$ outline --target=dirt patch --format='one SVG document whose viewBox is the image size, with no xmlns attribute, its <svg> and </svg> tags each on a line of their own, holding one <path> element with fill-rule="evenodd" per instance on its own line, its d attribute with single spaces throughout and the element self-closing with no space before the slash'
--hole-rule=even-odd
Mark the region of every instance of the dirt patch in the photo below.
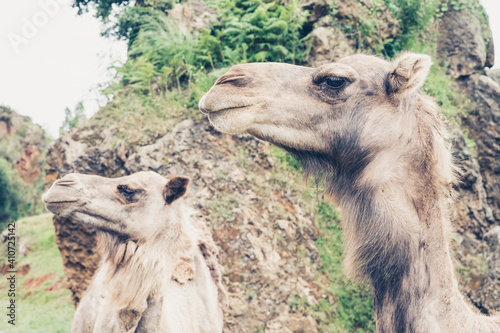
<svg viewBox="0 0 500 333">
<path fill-rule="evenodd" d="M 26 264 L 27 265 L 23 265 L 19 267 L 18 271 L 18 275 L 21 276 L 26 275 L 30 272 L 31 268 L 30 265 Z"/>
<path fill-rule="evenodd" d="M 7 274 L 7 273 L 10 269 L 9 264 L 5 264 L 1 266 L 0 269 L 0 274 L 4 275 Z"/>
<path fill-rule="evenodd" d="M 46 281 L 52 278 L 55 275 L 52 273 L 50 274 L 46 274 L 40 277 L 36 278 L 29 279 L 24 282 L 24 285 L 28 291 L 33 290 L 38 288 Z"/>
</svg>

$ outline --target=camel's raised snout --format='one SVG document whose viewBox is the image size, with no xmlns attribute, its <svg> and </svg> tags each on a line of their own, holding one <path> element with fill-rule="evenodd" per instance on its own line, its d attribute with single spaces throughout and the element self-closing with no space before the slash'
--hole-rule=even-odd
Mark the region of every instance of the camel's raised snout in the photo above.
<svg viewBox="0 0 500 333">
<path fill-rule="evenodd" d="M 55 214 L 69 217 L 75 222 L 81 223 L 98 229 L 126 236 L 134 235 L 135 239 L 145 239 L 159 230 L 176 226 L 163 225 L 156 220 L 154 216 L 171 216 L 178 207 L 173 203 L 185 194 L 189 183 L 189 178 L 181 176 L 173 176 L 169 180 L 153 172 L 140 172 L 133 175 L 119 178 L 106 178 L 94 175 L 70 174 L 56 181 L 48 191 L 42 197 L 47 209 Z M 123 223 L 123 221 L 133 221 L 134 223 Z"/>
<path fill-rule="evenodd" d="M 205 94 L 198 104 L 201 112 L 210 116 L 211 114 L 220 113 L 216 116 L 212 115 L 212 116 L 216 118 L 234 109 L 241 109 L 252 105 L 254 101 L 247 98 L 241 99 L 242 96 L 245 96 L 245 92 L 244 88 L 247 87 L 252 80 L 252 73 L 245 69 L 245 65 L 239 65 L 233 67 L 225 74 L 218 78 L 209 93 Z M 222 93 L 227 97 L 223 99 L 218 98 Z"/>
<path fill-rule="evenodd" d="M 220 131 L 233 134 L 245 132 L 252 133 L 259 124 L 272 124 L 276 117 L 276 109 L 272 106 L 282 99 L 295 103 L 297 99 L 305 99 L 301 95 L 308 92 L 303 81 L 310 81 L 314 69 L 278 63 L 251 63 L 234 66 L 225 74 L 218 78 L 214 85 L 199 102 L 200 111 L 207 115 L 212 124 Z"/>
<path fill-rule="evenodd" d="M 64 214 L 69 206 L 74 206 L 85 202 L 82 191 L 83 187 L 76 174 L 69 174 L 64 177 L 56 181 L 46 193 L 42 196 L 42 200 L 50 211 L 57 215 Z"/>
</svg>

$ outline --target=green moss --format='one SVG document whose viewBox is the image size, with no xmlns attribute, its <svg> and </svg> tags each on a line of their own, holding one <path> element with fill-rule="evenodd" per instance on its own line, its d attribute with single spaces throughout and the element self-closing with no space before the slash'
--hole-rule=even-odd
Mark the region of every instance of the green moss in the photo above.
<svg viewBox="0 0 500 333">
<path fill-rule="evenodd" d="M 146 97 L 126 88 L 124 90 L 116 92 L 112 100 L 84 125 L 96 129 L 112 129 L 116 132 L 114 138 L 116 147 L 121 142 L 125 142 L 127 146 L 135 144 L 146 145 L 152 143 L 170 131 L 172 127 L 180 121 L 189 118 L 200 118 L 201 114 L 195 110 L 189 109 L 183 100 L 183 95 L 176 92 L 169 92 L 161 93 L 155 96 L 150 96 Z M 93 141 L 90 136 L 85 139 Z"/>
<path fill-rule="evenodd" d="M 425 93 L 435 98 L 438 105 L 446 117 L 453 122 L 460 125 L 461 119 L 465 112 L 463 107 L 465 104 L 466 99 L 459 91 L 453 79 L 447 75 L 444 68 L 438 65 L 437 61 L 434 61 L 434 65 L 432 66 L 427 79 L 424 85 L 423 90 Z"/>
<path fill-rule="evenodd" d="M 465 140 L 466 146 L 470 153 L 472 157 L 477 158 L 478 156 L 477 145 L 475 141 L 470 137 L 468 129 L 464 129 L 466 130 L 463 130 L 463 136 Z"/>
<path fill-rule="evenodd" d="M 316 240 L 316 244 L 321 257 L 322 265 L 320 272 L 324 275 L 324 290 L 330 292 L 336 304 L 333 312 L 333 305 L 326 297 L 318 304 L 312 307 L 316 317 L 322 321 L 323 331 L 328 332 L 373 332 L 375 328 L 373 309 L 373 300 L 371 291 L 367 286 L 350 281 L 343 273 L 342 267 L 344 248 L 343 250 L 342 232 L 340 220 L 340 216 L 333 206 L 322 201 L 318 206 L 315 218 L 318 227 L 320 231 L 320 237 Z"/>
</svg>

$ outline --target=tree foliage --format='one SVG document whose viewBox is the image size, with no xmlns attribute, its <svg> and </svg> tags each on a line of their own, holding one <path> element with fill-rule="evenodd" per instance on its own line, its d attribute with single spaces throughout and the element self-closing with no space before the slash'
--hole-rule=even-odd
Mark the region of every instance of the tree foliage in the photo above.
<svg viewBox="0 0 500 333">
<path fill-rule="evenodd" d="M 113 6 L 119 6 L 128 5 L 130 2 L 130 0 L 74 0 L 73 7 L 78 8 L 78 13 L 81 14 L 88 11 L 90 6 L 94 6 L 96 9 L 96 16 L 104 20 L 107 20 L 112 12 Z"/>
<path fill-rule="evenodd" d="M 29 204 L 25 194 L 28 190 L 27 186 L 25 186 L 17 173 L 12 168 L 11 164 L 3 158 L 0 157 L 0 231 L 5 227 L 6 223 L 16 220 L 29 210 Z"/>
<path fill-rule="evenodd" d="M 80 123 L 85 120 L 86 120 L 85 112 L 83 104 L 83 102 L 79 102 L 75 107 L 74 111 L 72 111 L 68 108 L 65 109 L 65 119 L 62 124 L 60 128 L 60 134 L 61 134 L 73 128 L 74 128 Z"/>
</svg>

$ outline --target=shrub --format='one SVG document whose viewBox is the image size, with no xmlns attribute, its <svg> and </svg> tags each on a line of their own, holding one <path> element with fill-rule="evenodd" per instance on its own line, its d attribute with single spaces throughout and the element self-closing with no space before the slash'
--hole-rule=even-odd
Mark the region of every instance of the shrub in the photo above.
<svg viewBox="0 0 500 333">
<path fill-rule="evenodd" d="M 15 170 L 13 170 L 11 164 L 3 158 L 0 158 L 0 230 L 3 230 L 7 223 L 16 220 L 25 214 L 29 209 L 29 204 L 27 198 L 28 188 L 24 184 Z"/>
</svg>

